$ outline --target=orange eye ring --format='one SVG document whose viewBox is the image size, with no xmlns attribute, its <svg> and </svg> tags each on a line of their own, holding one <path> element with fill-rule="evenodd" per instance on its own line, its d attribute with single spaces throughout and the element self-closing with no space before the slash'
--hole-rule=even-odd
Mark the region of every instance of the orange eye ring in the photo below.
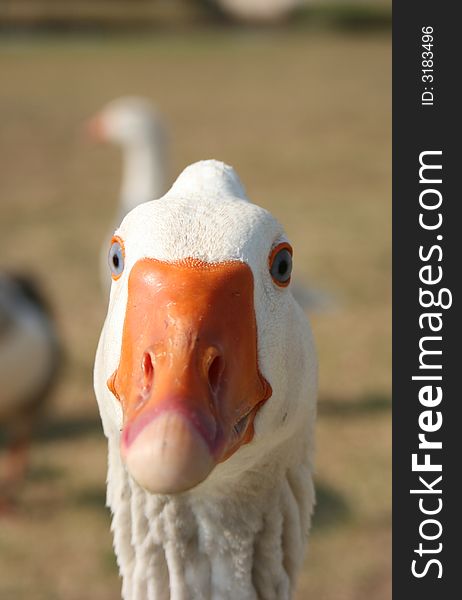
<svg viewBox="0 0 462 600">
<path fill-rule="evenodd" d="M 269 270 L 274 283 L 280 287 L 287 287 L 289 284 L 291 279 L 292 263 L 293 250 L 290 244 L 286 242 L 282 242 L 272 249 L 268 259 Z"/>
<path fill-rule="evenodd" d="M 125 260 L 125 249 L 123 240 L 118 236 L 112 236 L 109 252 L 108 259 L 109 266 L 111 271 L 111 276 L 114 281 L 118 280 L 121 276 L 123 272 L 124 268 Z"/>
</svg>

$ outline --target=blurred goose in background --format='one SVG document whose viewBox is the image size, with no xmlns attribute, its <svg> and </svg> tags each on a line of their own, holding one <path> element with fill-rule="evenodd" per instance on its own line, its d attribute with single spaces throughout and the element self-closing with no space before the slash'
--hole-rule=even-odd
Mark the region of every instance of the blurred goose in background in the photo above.
<svg viewBox="0 0 462 600">
<path fill-rule="evenodd" d="M 13 498 L 26 470 L 28 459 L 28 451 L 34 427 L 44 408 L 52 385 L 56 380 L 60 365 L 60 355 L 57 334 L 50 312 L 36 284 L 32 279 L 17 275 L 0 273 L 0 428 L 5 439 L 5 445 L 2 468 L 0 474 L 0 506 L 7 506 Z"/>
<path fill-rule="evenodd" d="M 214 160 L 198 162 L 185 169 L 166 196 L 137 207 L 126 216 L 111 242 L 110 261 L 113 281 L 107 316 L 98 347 L 94 375 L 96 394 L 109 449 L 107 502 L 113 512 L 112 529 L 125 600 L 168 599 L 252 600 L 263 598 L 290 600 L 303 557 L 314 501 L 312 474 L 317 381 L 317 362 L 308 320 L 291 294 L 292 250 L 280 224 L 265 210 L 250 202 L 233 168 Z"/>
<path fill-rule="evenodd" d="M 123 156 L 121 192 L 117 210 L 114 221 L 114 228 L 130 210 L 139 204 L 158 198 L 165 193 L 167 182 L 167 127 L 162 116 L 146 98 L 127 96 L 113 100 L 103 107 L 100 112 L 87 123 L 87 131 L 92 138 L 99 141 L 111 142 L 121 147 Z M 102 280 L 106 290 L 110 284 L 110 279 L 108 275 L 107 258 L 110 237 L 104 244 L 102 251 Z"/>
<path fill-rule="evenodd" d="M 302 0 L 215 0 L 222 10 L 234 19 L 256 23 L 264 23 L 278 21 L 283 19 L 290 15 L 297 7 L 301 5 Z"/>
</svg>

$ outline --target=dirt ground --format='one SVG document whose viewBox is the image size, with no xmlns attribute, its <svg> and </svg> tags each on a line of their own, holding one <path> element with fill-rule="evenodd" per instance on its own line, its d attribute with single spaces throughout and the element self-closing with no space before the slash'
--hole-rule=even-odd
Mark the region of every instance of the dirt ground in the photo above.
<svg viewBox="0 0 462 600">
<path fill-rule="evenodd" d="M 108 511 L 104 508 L 106 449 L 92 388 L 92 364 L 106 305 L 99 284 L 99 251 L 117 205 L 121 158 L 115 148 L 90 146 L 81 133 L 82 122 L 108 100 L 123 94 L 142 94 L 152 99 L 169 120 L 171 131 L 171 178 L 186 165 L 201 158 L 219 158 L 235 166 L 252 199 L 272 211 L 284 224 L 294 247 L 296 276 L 329 293 L 334 305 L 311 315 L 320 359 L 320 390 L 316 473 L 318 504 L 308 552 L 296 600 L 383 600 L 391 598 L 390 571 L 391 466 L 390 335 L 390 38 L 384 33 L 231 32 L 188 33 L 140 37 L 0 39 L 0 203 L 1 266 L 29 271 L 40 279 L 55 308 L 66 353 L 65 371 L 33 446 L 31 467 L 15 514 L 0 520 L 0 599 L 5 600 L 113 600 L 120 597 L 120 584 L 112 551 Z"/>
</svg>

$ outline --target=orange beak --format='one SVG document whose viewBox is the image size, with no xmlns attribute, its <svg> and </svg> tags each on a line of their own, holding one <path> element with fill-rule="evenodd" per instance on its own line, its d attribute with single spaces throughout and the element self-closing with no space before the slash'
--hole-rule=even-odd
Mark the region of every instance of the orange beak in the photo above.
<svg viewBox="0 0 462 600">
<path fill-rule="evenodd" d="M 100 115 L 97 115 L 92 118 L 86 121 L 84 128 L 84 132 L 86 136 L 91 140 L 98 142 L 105 141 L 106 137 L 106 133 L 103 120 Z"/>
<path fill-rule="evenodd" d="M 253 277 L 249 266 L 238 261 L 210 264 L 194 259 L 187 259 L 174 263 L 166 263 L 152 259 L 142 259 L 135 264 L 130 273 L 128 285 L 128 301 L 123 331 L 120 364 L 108 382 L 108 387 L 122 404 L 124 420 L 121 442 L 121 453 L 129 471 L 142 487 L 154 493 L 174 493 L 190 489 L 205 479 L 217 463 L 224 461 L 252 438 L 254 417 L 260 407 L 271 395 L 271 388 L 258 370 L 257 337 L 253 297 Z"/>
</svg>

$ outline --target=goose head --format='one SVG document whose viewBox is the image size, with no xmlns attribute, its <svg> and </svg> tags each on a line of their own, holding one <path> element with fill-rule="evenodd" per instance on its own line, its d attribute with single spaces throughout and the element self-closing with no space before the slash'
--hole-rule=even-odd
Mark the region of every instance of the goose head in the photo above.
<svg viewBox="0 0 462 600">
<path fill-rule="evenodd" d="M 87 126 L 88 133 L 96 140 L 107 141 L 126 147 L 150 142 L 152 138 L 157 136 L 162 137 L 164 133 L 163 121 L 158 113 L 147 99 L 135 96 L 131 97 L 126 96 L 113 100 L 103 107 L 98 114 L 88 121 Z"/>
<path fill-rule="evenodd" d="M 242 471 L 253 469 L 275 448 L 296 437 L 307 438 L 309 422 L 315 415 L 316 361 L 308 320 L 291 295 L 292 248 L 280 224 L 266 210 L 250 202 L 233 168 L 216 161 L 204 161 L 188 166 L 164 197 L 138 206 L 127 215 L 112 239 L 109 254 L 113 278 L 108 312 L 99 343 L 95 366 L 95 388 L 105 432 L 114 445 L 131 477 L 149 493 L 179 493 L 208 483 L 218 486 L 224 479 L 237 478 Z"/>
</svg>

